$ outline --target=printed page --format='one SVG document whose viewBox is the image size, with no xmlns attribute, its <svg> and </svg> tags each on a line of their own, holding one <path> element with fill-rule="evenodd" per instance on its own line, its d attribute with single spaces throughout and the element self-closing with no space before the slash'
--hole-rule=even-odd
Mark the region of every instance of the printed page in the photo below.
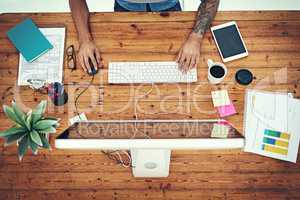
<svg viewBox="0 0 300 200">
<path fill-rule="evenodd" d="M 41 31 L 46 37 L 53 46 L 53 49 L 51 49 L 47 52 L 34 61 L 30 63 L 26 61 L 22 55 L 20 54 L 19 64 L 18 83 L 19 86 L 24 85 L 29 85 L 28 81 L 29 79 L 46 81 L 44 82 L 49 83 L 58 82 L 62 83 L 63 77 L 63 66 L 64 52 L 65 32 L 65 28 L 40 28 Z"/>
<path fill-rule="evenodd" d="M 295 100 L 286 93 L 281 93 L 261 91 L 249 90 L 246 97 L 247 103 L 245 115 L 245 134 L 246 140 L 245 151 L 259 154 L 265 156 L 292 162 L 296 162 L 299 142 L 299 126 L 297 121 L 300 117 L 300 100 Z"/>
</svg>

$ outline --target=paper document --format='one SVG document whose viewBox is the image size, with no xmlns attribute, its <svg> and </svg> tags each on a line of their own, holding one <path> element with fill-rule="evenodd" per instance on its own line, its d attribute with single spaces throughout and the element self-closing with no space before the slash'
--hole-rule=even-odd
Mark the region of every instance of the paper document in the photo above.
<svg viewBox="0 0 300 200">
<path fill-rule="evenodd" d="M 50 50 L 31 63 L 27 62 L 21 54 L 19 60 L 18 83 L 19 86 L 24 85 L 29 85 L 28 80 L 40 80 L 49 83 L 57 82 L 62 83 L 63 79 L 63 66 L 64 54 L 65 32 L 65 28 L 40 28 L 40 31 L 43 33 L 53 46 L 53 49 Z"/>
<path fill-rule="evenodd" d="M 244 119 L 244 129 L 246 141 L 245 150 L 246 151 L 278 159 L 292 162 L 296 162 L 297 158 L 299 141 L 300 139 L 300 126 L 299 122 L 300 116 L 300 100 L 295 99 L 286 93 L 267 92 L 255 90 L 247 90 Z"/>
<path fill-rule="evenodd" d="M 76 123 L 77 122 L 89 121 L 88 120 L 85 114 L 86 113 L 80 113 L 82 114 L 77 115 L 72 118 L 69 119 L 70 125 L 72 125 Z"/>
</svg>

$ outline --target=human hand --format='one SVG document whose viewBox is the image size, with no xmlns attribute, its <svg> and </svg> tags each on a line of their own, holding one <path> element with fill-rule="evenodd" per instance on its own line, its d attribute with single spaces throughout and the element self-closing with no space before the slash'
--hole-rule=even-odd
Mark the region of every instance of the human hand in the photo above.
<svg viewBox="0 0 300 200">
<path fill-rule="evenodd" d="M 176 61 L 179 65 L 180 70 L 186 73 L 189 70 L 195 67 L 196 67 L 199 62 L 200 56 L 200 46 L 202 39 L 202 37 L 198 36 L 196 33 L 192 32 L 181 48 L 176 59 Z"/>
<path fill-rule="evenodd" d="M 89 63 L 89 58 L 93 64 L 95 68 L 96 71 L 99 66 L 100 69 L 101 65 L 101 59 L 100 52 L 96 45 L 95 45 L 93 41 L 86 41 L 81 43 L 79 48 L 78 57 L 77 55 L 80 64 L 84 71 L 87 72 L 91 73 L 91 67 Z"/>
</svg>

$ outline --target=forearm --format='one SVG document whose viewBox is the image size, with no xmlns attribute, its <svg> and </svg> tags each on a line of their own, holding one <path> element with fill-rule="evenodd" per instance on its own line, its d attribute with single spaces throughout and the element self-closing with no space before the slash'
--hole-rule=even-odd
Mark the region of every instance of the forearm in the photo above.
<svg viewBox="0 0 300 200">
<path fill-rule="evenodd" d="M 212 22 L 215 17 L 216 13 L 218 9 L 219 4 L 219 0 L 202 0 L 201 4 L 198 9 L 197 17 L 196 22 L 193 28 L 193 32 L 192 33 L 200 38 L 202 38 L 207 29 L 209 28 Z"/>
<path fill-rule="evenodd" d="M 69 4 L 71 9 L 73 21 L 74 21 L 78 36 L 79 42 L 81 43 L 85 41 L 89 41 L 92 40 L 92 37 L 90 33 L 89 26 L 89 11 L 86 2 L 86 0 L 69 0 Z"/>
</svg>

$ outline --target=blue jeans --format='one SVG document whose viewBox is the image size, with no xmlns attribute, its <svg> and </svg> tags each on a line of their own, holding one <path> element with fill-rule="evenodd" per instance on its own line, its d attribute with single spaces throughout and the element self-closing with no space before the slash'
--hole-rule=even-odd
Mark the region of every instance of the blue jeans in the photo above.
<svg viewBox="0 0 300 200">
<path fill-rule="evenodd" d="M 131 11 L 124 8 L 115 1 L 114 7 L 114 11 L 119 12 L 131 12 Z M 180 3 L 178 2 L 175 6 L 165 10 L 160 11 L 162 12 L 163 11 L 182 11 Z M 148 3 L 147 5 L 147 12 L 152 12 L 151 8 L 150 7 Z"/>
</svg>

